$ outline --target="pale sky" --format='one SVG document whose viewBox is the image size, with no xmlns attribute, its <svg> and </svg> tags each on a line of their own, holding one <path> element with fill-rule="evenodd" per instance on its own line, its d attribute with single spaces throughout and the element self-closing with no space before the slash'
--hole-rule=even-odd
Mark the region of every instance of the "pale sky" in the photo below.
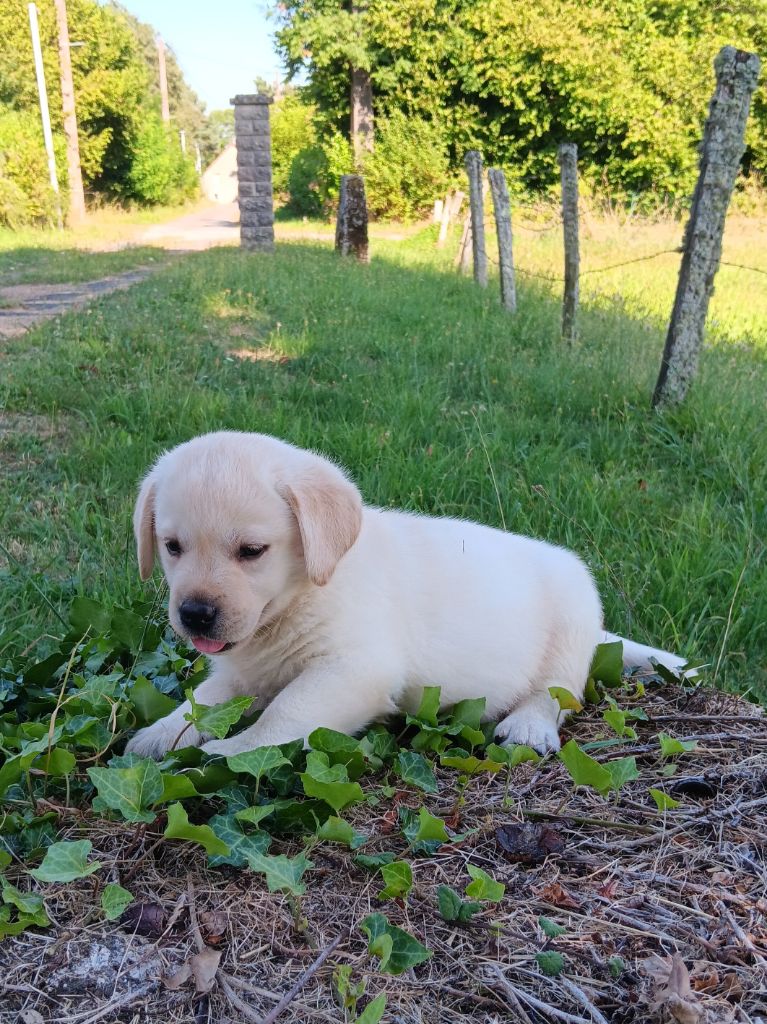
<svg viewBox="0 0 767 1024">
<path fill-rule="evenodd" d="M 226 108 L 232 95 L 254 91 L 253 81 L 257 75 L 271 82 L 281 68 L 272 41 L 276 21 L 266 16 L 267 0 L 121 0 L 124 7 L 141 20 L 152 25 L 174 51 L 187 81 L 209 110 Z"/>
</svg>

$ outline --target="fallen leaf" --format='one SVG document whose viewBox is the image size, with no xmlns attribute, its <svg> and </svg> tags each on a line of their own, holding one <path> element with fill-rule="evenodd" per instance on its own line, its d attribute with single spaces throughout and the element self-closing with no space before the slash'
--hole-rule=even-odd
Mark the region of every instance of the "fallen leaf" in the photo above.
<svg viewBox="0 0 767 1024">
<path fill-rule="evenodd" d="M 536 893 L 542 900 L 560 907 L 565 908 L 578 909 L 580 906 L 579 902 L 558 882 L 554 882 L 547 885 Z"/>
<path fill-rule="evenodd" d="M 45 1024 L 44 1018 L 37 1010 L 31 1009 L 28 1009 L 20 1011 L 19 1018 L 21 1024 Z"/>
<path fill-rule="evenodd" d="M 199 914 L 199 922 L 203 938 L 208 945 L 219 945 L 226 932 L 228 924 L 228 919 L 225 913 L 218 911 L 209 911 Z"/>
<path fill-rule="evenodd" d="M 613 900 L 619 891 L 619 885 L 616 879 L 611 879 L 599 887 L 598 894 L 608 899 Z"/>
<path fill-rule="evenodd" d="M 190 958 L 190 963 L 195 982 L 196 992 L 205 993 L 211 990 L 215 982 L 216 974 L 222 954 L 222 952 L 207 948 Z"/>
<path fill-rule="evenodd" d="M 561 853 L 565 845 L 563 836 L 560 832 L 548 825 L 533 823 L 517 823 L 501 826 L 496 830 L 495 838 L 506 859 L 516 862 L 535 864 L 545 860 L 549 855 Z"/>
<path fill-rule="evenodd" d="M 696 995 L 692 991 L 689 973 L 685 963 L 677 954 L 664 961 L 657 957 L 645 964 L 646 971 L 653 979 L 655 986 L 654 999 L 652 1005 L 653 1010 L 665 1008 L 678 1024 L 699 1024 L 702 1011 Z"/>
<path fill-rule="evenodd" d="M 120 924 L 126 930 L 130 930 L 140 935 L 157 937 L 162 934 L 165 928 L 165 909 L 158 903 L 135 903 L 130 905 L 120 917 Z"/>
<path fill-rule="evenodd" d="M 212 990 L 222 953 L 207 947 L 200 952 L 192 956 L 171 976 L 163 979 L 164 986 L 171 991 L 179 990 L 190 978 L 194 979 L 196 993 L 206 993 Z"/>
</svg>

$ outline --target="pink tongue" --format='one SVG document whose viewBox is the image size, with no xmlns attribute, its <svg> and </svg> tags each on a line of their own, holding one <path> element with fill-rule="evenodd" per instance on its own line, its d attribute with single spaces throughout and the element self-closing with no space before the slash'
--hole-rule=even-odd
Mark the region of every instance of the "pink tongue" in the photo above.
<svg viewBox="0 0 767 1024">
<path fill-rule="evenodd" d="M 191 641 L 194 647 L 202 653 L 213 654 L 220 652 L 226 645 L 226 643 L 201 637 L 192 637 Z"/>
</svg>

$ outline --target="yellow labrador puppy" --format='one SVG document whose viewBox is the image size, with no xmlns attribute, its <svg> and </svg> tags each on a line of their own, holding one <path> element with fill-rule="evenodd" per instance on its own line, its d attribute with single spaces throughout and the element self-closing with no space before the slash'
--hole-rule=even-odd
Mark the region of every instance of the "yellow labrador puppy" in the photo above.
<svg viewBox="0 0 767 1024">
<path fill-rule="evenodd" d="M 559 749 L 558 708 L 547 688 L 558 685 L 581 697 L 596 644 L 618 638 L 603 632 L 600 601 L 589 570 L 574 554 L 553 545 L 460 520 L 434 518 L 363 506 L 358 489 L 336 465 L 324 458 L 265 435 L 219 431 L 192 440 L 163 455 L 142 483 L 134 519 L 141 578 L 149 579 L 157 551 L 170 587 L 170 620 L 175 631 L 211 659 L 211 674 L 195 691 L 199 702 L 210 705 L 248 694 L 263 712 L 257 723 L 228 740 L 207 742 L 194 728 L 187 728 L 180 743 L 200 745 L 209 753 L 228 754 L 305 737 L 320 725 L 351 734 L 397 711 L 416 709 L 425 685 L 440 685 L 444 704 L 485 696 L 488 718 L 501 720 L 495 733 L 502 742 L 528 744 L 542 751 Z M 187 702 L 165 718 L 136 733 L 127 749 L 158 758 L 171 748 L 186 726 Z M 625 641 L 625 664 L 649 666 L 650 655 L 675 670 L 685 663 L 676 656 Z"/>
</svg>

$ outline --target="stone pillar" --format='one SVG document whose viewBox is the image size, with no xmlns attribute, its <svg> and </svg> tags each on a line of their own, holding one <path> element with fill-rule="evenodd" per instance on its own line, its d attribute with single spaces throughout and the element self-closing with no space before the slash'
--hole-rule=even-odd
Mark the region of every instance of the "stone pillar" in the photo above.
<svg viewBox="0 0 767 1024">
<path fill-rule="evenodd" d="M 231 101 L 235 112 L 235 138 L 237 151 L 238 197 L 240 213 L 240 239 L 242 248 L 253 250 L 272 251 L 274 247 L 274 223 L 269 112 L 270 97 L 258 94 L 236 95 Z"/>
</svg>

